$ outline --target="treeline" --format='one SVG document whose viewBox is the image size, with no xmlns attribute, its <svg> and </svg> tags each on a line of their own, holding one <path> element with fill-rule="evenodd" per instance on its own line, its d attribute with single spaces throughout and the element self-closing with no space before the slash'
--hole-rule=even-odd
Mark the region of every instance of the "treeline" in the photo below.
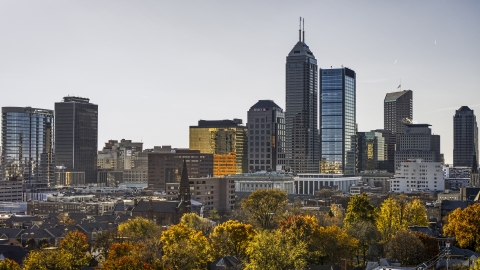
<svg viewBox="0 0 480 270">
<path fill-rule="evenodd" d="M 23 269 L 80 269 L 85 266 L 96 265 L 98 269 L 112 270 L 151 269 L 206 269 L 208 264 L 226 256 L 234 256 L 241 261 L 240 269 L 304 269 L 309 265 L 335 264 L 339 265 L 364 266 L 367 260 L 377 260 L 382 256 L 399 262 L 404 266 L 417 265 L 439 254 L 439 247 L 436 239 L 420 232 L 409 232 L 408 227 L 413 225 L 424 226 L 428 224 L 425 206 L 418 200 L 402 196 L 394 196 L 386 200 L 377 209 L 371 205 L 366 194 L 351 197 L 345 215 L 337 205 L 332 205 L 328 213 L 319 215 L 318 211 L 306 210 L 297 202 L 289 203 L 286 192 L 276 190 L 257 190 L 241 202 L 241 207 L 232 213 L 232 219 L 217 225 L 210 220 L 191 213 L 185 214 L 179 224 L 166 228 L 161 228 L 151 221 L 143 218 L 132 219 L 118 225 L 118 230 L 103 232 L 97 239 L 93 247 L 88 246 L 85 235 L 77 231 L 68 233 L 56 249 L 40 249 L 31 251 L 23 263 Z M 480 251 L 480 204 L 474 204 L 466 209 L 454 211 L 448 218 L 444 233 L 456 237 L 460 246 Z M 0 269 L 22 269 L 14 262 L 7 259 L 0 263 Z M 475 270 L 480 270 L 480 266 L 477 261 Z"/>
</svg>

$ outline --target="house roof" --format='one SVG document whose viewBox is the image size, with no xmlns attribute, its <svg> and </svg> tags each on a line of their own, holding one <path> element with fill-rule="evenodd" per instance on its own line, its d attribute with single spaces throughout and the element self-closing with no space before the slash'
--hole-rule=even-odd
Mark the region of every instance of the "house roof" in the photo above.
<svg viewBox="0 0 480 270">
<path fill-rule="evenodd" d="M 20 246 L 8 245 L 0 245 L 0 254 L 1 254 L 6 258 L 8 258 L 15 261 L 19 264 L 21 265 L 23 261 L 23 259 L 27 256 L 29 252 L 21 247 Z"/>
<path fill-rule="evenodd" d="M 433 230 L 430 228 L 426 226 L 409 226 L 409 230 L 415 232 L 420 232 L 430 236 L 434 236 Z"/>
<path fill-rule="evenodd" d="M 137 205 L 132 211 L 133 212 L 145 212 L 149 211 L 150 207 L 150 203 L 152 204 L 152 208 L 153 212 L 164 213 L 176 213 L 177 211 L 177 203 L 179 202 L 161 201 L 139 201 Z"/>
<path fill-rule="evenodd" d="M 452 200 L 442 200 L 441 205 L 441 210 L 452 211 L 458 208 L 464 209 L 470 204 L 466 201 Z"/>
</svg>

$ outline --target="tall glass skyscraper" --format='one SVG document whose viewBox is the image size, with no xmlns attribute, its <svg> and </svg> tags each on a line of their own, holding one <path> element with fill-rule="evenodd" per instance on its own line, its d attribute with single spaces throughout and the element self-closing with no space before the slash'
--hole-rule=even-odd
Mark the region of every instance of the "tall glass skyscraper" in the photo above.
<svg viewBox="0 0 480 270">
<path fill-rule="evenodd" d="M 4 180 L 23 180 L 27 187 L 33 188 L 38 187 L 47 187 L 54 184 L 53 139 L 54 130 L 53 122 L 54 114 L 52 110 L 48 110 L 28 107 L 2 107 L 2 151 L 1 155 Z"/>
<path fill-rule="evenodd" d="M 463 106 L 457 110 L 454 116 L 454 133 L 453 166 L 472 166 L 473 154 L 477 157 L 479 156 L 478 143 L 478 128 L 476 118 L 474 111 L 467 106 Z"/>
<path fill-rule="evenodd" d="M 65 167 L 64 170 L 74 172 L 85 172 L 85 183 L 97 183 L 97 160 L 98 138 L 98 105 L 90 103 L 88 98 L 68 96 L 63 98 L 63 102 L 55 102 L 55 165 Z"/>
<path fill-rule="evenodd" d="M 317 62 L 313 54 L 302 38 L 300 32 L 299 40 L 287 56 L 286 61 L 286 110 L 285 114 L 286 134 L 286 145 L 285 149 L 286 159 L 286 164 L 285 168 L 297 173 L 319 173 L 319 161 L 318 118 L 318 69 Z"/>
<path fill-rule="evenodd" d="M 321 100 L 320 104 L 321 146 L 321 173 L 335 173 L 349 175 L 354 175 L 356 170 L 356 148 L 355 144 L 356 138 L 356 73 L 352 70 L 346 67 L 331 69 L 320 69 L 320 90 Z"/>
</svg>

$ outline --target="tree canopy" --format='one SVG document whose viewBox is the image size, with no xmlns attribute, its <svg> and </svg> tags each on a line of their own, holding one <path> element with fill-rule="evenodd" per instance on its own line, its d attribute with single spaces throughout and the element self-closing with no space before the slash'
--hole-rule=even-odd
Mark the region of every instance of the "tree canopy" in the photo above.
<svg viewBox="0 0 480 270">
<path fill-rule="evenodd" d="M 370 204 L 369 199 L 365 192 L 361 194 L 352 196 L 348 204 L 344 221 L 344 226 L 347 228 L 352 225 L 358 222 L 363 221 L 367 221 L 374 222 L 375 218 L 375 211 L 374 207 Z"/>
<path fill-rule="evenodd" d="M 271 229 L 275 226 L 275 222 L 281 219 L 284 210 L 287 204 L 287 199 L 288 199 L 286 191 L 276 190 L 278 189 L 268 190 L 260 189 L 251 193 L 247 198 L 242 201 L 242 207 L 248 214 L 252 223 L 258 226 L 262 229 Z"/>
<path fill-rule="evenodd" d="M 233 255 L 240 259 L 246 259 L 246 250 L 249 243 L 254 237 L 257 233 L 250 224 L 245 224 L 241 222 L 234 220 L 230 220 L 215 227 L 214 231 L 210 234 L 210 238 L 214 254 L 216 259 L 226 256 Z"/>
<path fill-rule="evenodd" d="M 454 236 L 461 248 L 466 248 L 480 252 L 480 203 L 476 203 L 467 207 L 462 211 L 459 207 L 447 216 L 447 224 L 443 228 L 445 234 L 450 236 Z"/>
</svg>

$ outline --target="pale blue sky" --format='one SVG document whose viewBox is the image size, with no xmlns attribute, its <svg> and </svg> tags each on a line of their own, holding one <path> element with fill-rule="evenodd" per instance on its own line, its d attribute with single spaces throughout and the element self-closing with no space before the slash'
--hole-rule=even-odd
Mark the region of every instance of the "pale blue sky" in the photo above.
<svg viewBox="0 0 480 270">
<path fill-rule="evenodd" d="M 480 116 L 480 1 L 456 1 L 178 1 L 1 1 L 0 7 L 0 106 L 29 106 L 50 109 L 67 94 L 87 97 L 99 106 L 99 148 L 109 139 L 130 139 L 144 142 L 145 147 L 168 145 L 175 147 L 188 147 L 188 126 L 196 124 L 199 119 L 217 119 L 246 118 L 247 110 L 260 99 L 272 99 L 285 109 L 285 57 L 298 40 L 298 16 L 305 17 L 306 40 L 322 68 L 348 66 L 357 72 L 357 121 L 360 132 L 383 127 L 383 98 L 387 92 L 396 91 L 401 78 L 402 88 L 414 91 L 414 120 L 419 123 L 430 123 L 434 134 L 441 134 L 442 150 L 448 163 L 452 163 L 453 115 L 460 106 L 468 105 Z"/>
</svg>

